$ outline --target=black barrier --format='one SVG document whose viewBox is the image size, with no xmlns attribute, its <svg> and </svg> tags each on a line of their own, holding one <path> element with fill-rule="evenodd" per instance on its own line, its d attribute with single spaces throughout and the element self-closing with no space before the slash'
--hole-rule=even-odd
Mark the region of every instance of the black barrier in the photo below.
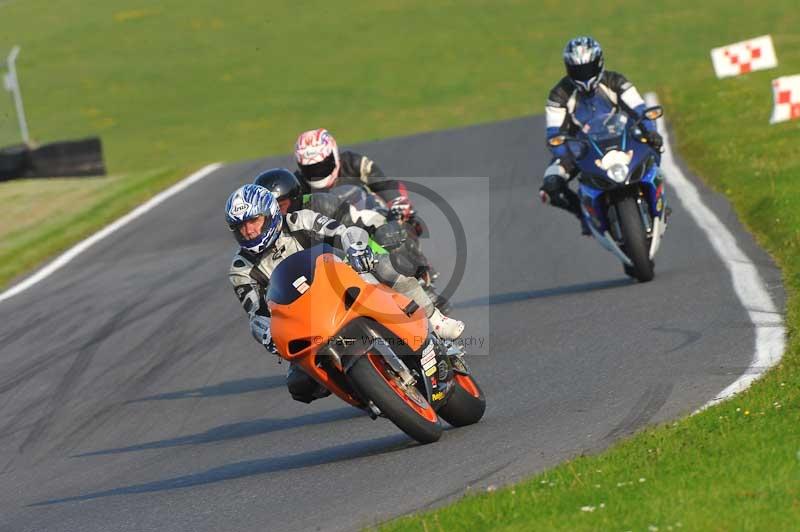
<svg viewBox="0 0 800 532">
<path fill-rule="evenodd" d="M 0 181 L 21 177 L 23 176 L 29 167 L 29 148 L 24 144 L 21 144 L 12 146 L 0 148 Z"/>
<path fill-rule="evenodd" d="M 30 163 L 26 177 L 49 177 L 90 176 L 105 175 L 106 172 L 102 155 L 102 145 L 99 137 L 91 137 L 79 140 L 55 142 L 43 145 L 30 151 Z"/>
<path fill-rule="evenodd" d="M 54 142 L 33 148 L 23 144 L 0 148 L 0 181 L 16 178 L 53 177 L 72 177 L 105 175 L 106 171 L 103 159 L 101 141 L 97 136 L 84 139 Z"/>
</svg>

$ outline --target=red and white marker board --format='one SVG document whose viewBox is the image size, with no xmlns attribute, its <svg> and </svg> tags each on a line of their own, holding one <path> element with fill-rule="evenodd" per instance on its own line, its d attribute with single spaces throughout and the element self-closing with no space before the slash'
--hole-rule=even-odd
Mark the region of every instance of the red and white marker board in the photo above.
<svg viewBox="0 0 800 532">
<path fill-rule="evenodd" d="M 800 118 L 800 75 L 792 75 L 778 78 L 772 81 L 774 104 L 773 111 L 770 123 L 781 122 Z"/>
<path fill-rule="evenodd" d="M 712 49 L 711 54 L 713 64 L 716 75 L 720 78 L 742 75 L 752 71 L 761 70 L 777 67 L 777 59 L 770 34 L 721 47 Z"/>
</svg>

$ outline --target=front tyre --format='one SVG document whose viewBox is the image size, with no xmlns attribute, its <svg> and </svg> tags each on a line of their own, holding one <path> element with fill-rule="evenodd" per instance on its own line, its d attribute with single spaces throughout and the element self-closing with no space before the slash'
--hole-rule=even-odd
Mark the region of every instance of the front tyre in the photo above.
<svg viewBox="0 0 800 532">
<path fill-rule="evenodd" d="M 370 352 L 357 360 L 348 372 L 350 380 L 362 398 L 371 400 L 398 428 L 417 441 L 424 444 L 437 441 L 441 436 L 443 428 L 436 412 L 423 395 L 414 387 L 405 387 L 385 362 L 381 355 Z"/>
<path fill-rule="evenodd" d="M 649 257 L 648 241 L 642 221 L 638 205 L 635 198 L 627 197 L 616 203 L 617 213 L 625 251 L 634 264 L 625 268 L 625 272 L 641 282 L 650 282 L 654 277 L 654 266 Z"/>
</svg>

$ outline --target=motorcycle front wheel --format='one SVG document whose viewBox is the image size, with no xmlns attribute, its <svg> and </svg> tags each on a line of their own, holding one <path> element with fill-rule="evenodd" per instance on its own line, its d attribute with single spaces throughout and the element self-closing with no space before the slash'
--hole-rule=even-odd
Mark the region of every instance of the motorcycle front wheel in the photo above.
<svg viewBox="0 0 800 532">
<path fill-rule="evenodd" d="M 615 204 L 626 254 L 633 263 L 633 267 L 626 267 L 626 272 L 641 282 L 650 282 L 654 277 L 654 265 L 649 256 L 648 241 L 636 199 L 632 197 L 626 197 Z"/>
<path fill-rule="evenodd" d="M 389 420 L 404 432 L 417 441 L 424 444 L 434 442 L 441 438 L 443 427 L 436 412 L 423 395 L 414 386 L 406 387 L 394 373 L 382 357 L 378 353 L 370 352 L 357 360 L 348 372 L 350 380 L 362 398 L 371 400 Z"/>
</svg>

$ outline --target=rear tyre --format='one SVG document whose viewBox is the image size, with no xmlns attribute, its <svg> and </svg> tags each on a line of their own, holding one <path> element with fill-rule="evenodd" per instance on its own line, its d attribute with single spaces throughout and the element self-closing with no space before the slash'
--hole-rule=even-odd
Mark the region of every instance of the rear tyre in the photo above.
<svg viewBox="0 0 800 532">
<path fill-rule="evenodd" d="M 440 417 L 456 428 L 476 423 L 481 419 L 485 411 L 486 404 L 484 395 L 478 384 L 471 376 L 457 373 L 454 376 L 454 389 L 446 404 L 437 411 Z"/>
<path fill-rule="evenodd" d="M 364 399 L 370 399 L 398 428 L 417 441 L 424 444 L 437 441 L 441 436 L 443 428 L 436 412 L 423 395 L 414 387 L 406 389 L 392 373 L 380 355 L 371 352 L 364 356 L 361 356 L 349 370 L 348 375 L 354 387 Z"/>
<path fill-rule="evenodd" d="M 625 250 L 634 265 L 625 268 L 625 273 L 642 282 L 650 282 L 654 277 L 654 265 L 649 257 L 648 240 L 642 222 L 638 205 L 635 199 L 631 197 L 627 197 L 616 203 L 616 207 Z"/>
</svg>

